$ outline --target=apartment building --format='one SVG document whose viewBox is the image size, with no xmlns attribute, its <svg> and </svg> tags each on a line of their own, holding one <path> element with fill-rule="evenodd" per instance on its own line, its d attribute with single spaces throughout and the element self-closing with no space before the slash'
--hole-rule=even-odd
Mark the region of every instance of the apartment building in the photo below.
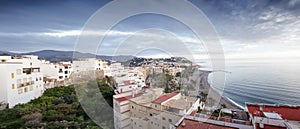
<svg viewBox="0 0 300 129">
<path fill-rule="evenodd" d="M 105 68 L 107 69 L 104 69 L 104 74 L 107 76 L 113 76 L 113 77 L 121 79 L 120 81 L 128 80 L 128 78 L 126 78 L 122 80 L 123 77 L 128 77 L 126 76 L 128 73 L 128 69 L 127 69 L 120 63 L 113 63 L 109 65 L 110 66 Z"/>
<path fill-rule="evenodd" d="M 133 92 L 128 92 L 120 94 L 114 96 L 114 123 L 116 129 L 139 129 L 137 128 L 150 129 L 154 128 L 159 129 L 166 129 L 170 127 L 170 124 L 176 124 L 184 115 L 188 114 L 197 109 L 199 105 L 199 99 L 186 96 L 182 96 L 180 92 L 175 92 L 167 94 L 163 93 L 163 89 L 159 88 L 143 87 L 141 91 L 135 90 L 131 91 Z"/>
<path fill-rule="evenodd" d="M 80 59 L 74 60 L 73 63 L 73 67 L 74 65 L 73 69 L 75 73 L 77 73 L 86 71 L 103 70 L 107 68 L 108 66 L 107 61 L 103 59 L 93 58 L 82 58 Z"/>
<path fill-rule="evenodd" d="M 8 104 L 8 107 L 11 108 L 20 103 L 26 103 L 33 99 L 38 97 L 41 96 L 44 91 L 43 82 L 43 75 L 40 70 L 40 63 L 41 63 L 37 56 L 24 56 L 20 57 L 4 56 L 0 56 L 0 61 L 1 59 L 0 66 L 0 80 L 1 84 L 0 88 L 0 102 L 6 104 Z"/>
<path fill-rule="evenodd" d="M 58 81 L 62 81 L 69 78 L 71 74 L 73 71 L 73 66 L 71 62 L 66 62 L 52 63 L 48 61 L 44 60 L 42 60 L 41 67 L 41 71 L 46 78 L 50 79 L 54 79 Z"/>
</svg>

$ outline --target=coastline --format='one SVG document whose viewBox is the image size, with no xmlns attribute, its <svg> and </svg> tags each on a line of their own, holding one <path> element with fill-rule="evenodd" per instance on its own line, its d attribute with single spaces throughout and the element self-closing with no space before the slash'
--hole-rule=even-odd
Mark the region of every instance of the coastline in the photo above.
<svg viewBox="0 0 300 129">
<path fill-rule="evenodd" d="M 219 105 L 224 104 L 227 106 L 225 107 L 232 109 L 245 110 L 245 108 L 234 101 L 228 97 L 226 96 L 221 95 L 221 94 L 211 87 L 210 83 L 208 82 L 208 78 L 209 74 L 210 74 L 214 71 L 208 70 L 198 69 L 201 73 L 204 73 L 204 77 L 203 74 L 200 75 L 201 80 L 205 82 L 205 87 L 206 87 L 214 91 L 216 95 L 222 96 L 221 97 L 219 103 Z"/>
<path fill-rule="evenodd" d="M 225 101 L 229 104 L 231 104 L 231 107 L 236 108 L 241 110 L 245 110 L 245 107 L 241 106 L 243 105 L 240 105 L 228 97 L 226 96 L 222 96 L 222 100 L 223 98 L 224 100 Z"/>
</svg>

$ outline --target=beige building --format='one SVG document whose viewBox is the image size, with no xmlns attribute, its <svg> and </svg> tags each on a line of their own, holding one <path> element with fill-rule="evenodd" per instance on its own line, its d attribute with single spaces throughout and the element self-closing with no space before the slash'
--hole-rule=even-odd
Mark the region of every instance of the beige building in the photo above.
<svg viewBox="0 0 300 129">
<path fill-rule="evenodd" d="M 141 91 L 134 91 L 116 95 L 114 97 L 114 123 L 116 129 L 141 129 L 139 128 L 147 129 L 165 129 L 170 128 L 170 125 L 176 124 L 184 115 L 189 114 L 193 111 L 196 110 L 199 105 L 199 99 L 185 96 L 182 96 L 180 92 L 175 92 L 167 94 L 163 93 L 163 89 L 159 88 L 144 87 Z"/>
</svg>

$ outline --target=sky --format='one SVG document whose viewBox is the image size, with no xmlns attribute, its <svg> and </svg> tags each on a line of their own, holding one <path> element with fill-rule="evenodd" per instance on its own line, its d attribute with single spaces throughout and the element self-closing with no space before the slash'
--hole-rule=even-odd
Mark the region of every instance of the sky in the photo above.
<svg viewBox="0 0 300 129">
<path fill-rule="evenodd" d="M 300 0 L 196 0 L 190 0 L 190 2 L 203 12 L 211 23 L 215 30 L 221 43 L 226 58 L 296 58 L 300 56 Z M 44 50 L 60 50 L 69 51 L 74 50 L 78 38 L 87 21 L 97 10 L 102 8 L 111 1 L 107 0 L 89 0 L 85 1 L 73 0 L 53 0 L 49 1 L 29 0 L 0 0 L 0 51 L 25 52 Z M 147 57 L 156 56 L 164 56 L 169 55 L 162 50 L 155 49 L 156 44 L 168 47 L 175 51 L 179 51 L 182 47 L 177 47 L 184 43 L 185 48 L 180 51 L 190 51 L 185 53 L 176 53 L 180 55 L 193 53 L 195 58 L 206 58 L 207 52 L 204 45 L 199 43 L 192 31 L 179 21 L 165 16 L 154 14 L 144 14 L 128 18 L 116 24 L 107 35 L 103 41 L 98 51 L 99 54 L 105 54 L 109 55 L 113 54 L 115 48 L 121 48 L 118 54 L 131 54 L 132 48 L 142 49 L 143 51 L 132 53 Z M 195 19 L 190 14 L 185 15 L 195 22 L 201 22 L 202 19 Z M 121 6 L 110 10 L 127 10 Z M 143 50 L 145 46 L 152 46 L 153 50 Z M 112 12 L 107 12 L 107 15 L 118 16 Z M 127 2 L 135 6 L 141 6 L 131 2 Z M 168 6 L 161 2 L 162 6 Z"/>
</svg>

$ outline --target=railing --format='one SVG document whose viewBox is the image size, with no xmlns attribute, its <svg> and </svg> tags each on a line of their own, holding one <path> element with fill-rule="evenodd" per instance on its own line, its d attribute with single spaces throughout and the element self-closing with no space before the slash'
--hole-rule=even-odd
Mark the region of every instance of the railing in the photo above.
<svg viewBox="0 0 300 129">
<path fill-rule="evenodd" d="M 29 81 L 31 82 L 27 82 L 26 85 L 26 86 L 34 84 L 34 81 Z"/>
<path fill-rule="evenodd" d="M 31 85 L 35 84 L 34 83 L 34 81 L 30 81 L 32 82 L 21 83 L 17 84 L 18 89 L 19 87 L 23 87 Z"/>
<path fill-rule="evenodd" d="M 22 87 L 22 84 L 17 84 L 17 87 Z"/>
</svg>

